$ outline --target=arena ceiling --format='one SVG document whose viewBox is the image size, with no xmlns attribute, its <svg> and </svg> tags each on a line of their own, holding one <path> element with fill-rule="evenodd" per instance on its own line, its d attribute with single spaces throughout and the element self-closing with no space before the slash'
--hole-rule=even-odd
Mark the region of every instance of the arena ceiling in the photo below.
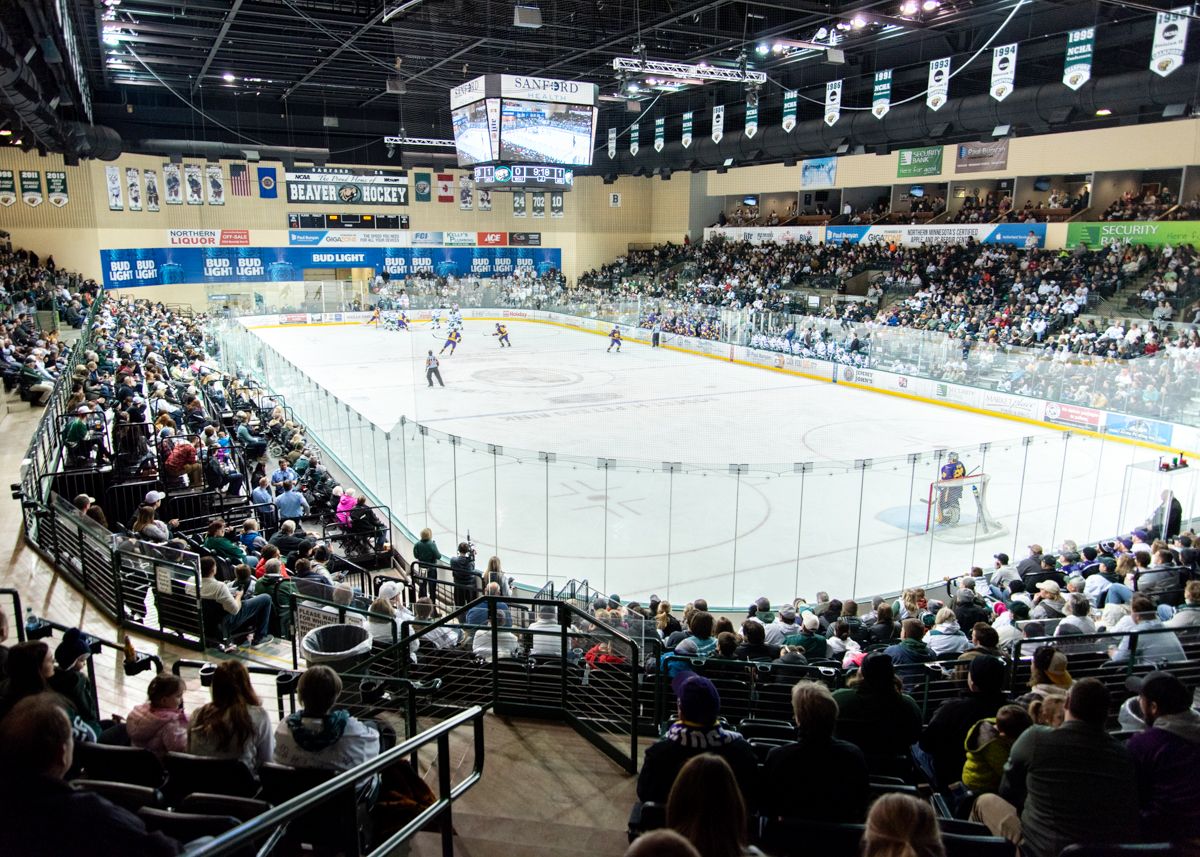
<svg viewBox="0 0 1200 857">
<path fill-rule="evenodd" d="M 603 97 L 600 129 L 637 118 L 611 67 L 613 58 L 643 55 L 650 59 L 759 70 L 769 75 L 760 95 L 766 105 L 780 99 L 783 88 L 798 88 L 820 102 L 826 80 L 846 78 L 845 104 L 868 103 L 873 71 L 894 67 L 893 99 L 923 91 L 929 60 L 952 55 L 955 69 L 1007 23 L 995 44 L 1020 41 L 1017 88 L 1059 80 L 1067 30 L 1097 24 L 1095 76 L 1146 69 L 1155 10 L 1175 3 L 1062 2 L 1031 0 L 1013 12 L 1016 0 L 694 0 L 519 0 L 540 10 L 541 28 L 514 27 L 514 4 L 497 0 L 37 0 L 17 0 L 0 15 L 19 50 L 23 39 L 35 46 L 58 2 L 66 5 L 72 15 L 93 94 L 95 123 L 114 127 L 124 139 L 179 138 L 329 148 L 342 161 L 380 161 L 383 135 L 450 138 L 448 89 L 483 73 L 517 73 L 598 83 Z M 642 80 L 635 98 L 647 117 L 701 110 L 713 103 L 740 104 L 746 95 L 742 84 L 691 85 L 677 90 L 656 89 Z M 986 52 L 954 79 L 952 95 L 986 92 L 991 56 Z M 845 52 L 845 65 L 829 65 L 825 52 L 795 43 L 831 44 Z M 53 70 L 29 61 L 44 76 L 43 91 L 54 93 Z M 1082 118 L 1087 123 L 1132 121 L 1119 116 Z M 389 77 L 402 86 L 403 94 L 388 93 Z"/>
</svg>

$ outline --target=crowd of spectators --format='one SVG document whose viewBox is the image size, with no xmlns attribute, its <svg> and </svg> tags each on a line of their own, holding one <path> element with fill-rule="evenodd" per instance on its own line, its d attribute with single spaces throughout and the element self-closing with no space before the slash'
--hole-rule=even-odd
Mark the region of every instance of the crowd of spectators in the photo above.
<svg viewBox="0 0 1200 857">
<path fill-rule="evenodd" d="M 1159 219 L 1175 206 L 1177 198 L 1168 188 L 1155 189 L 1146 189 L 1140 192 L 1128 190 L 1110 204 L 1101 215 L 1101 221 L 1147 221 Z"/>
</svg>

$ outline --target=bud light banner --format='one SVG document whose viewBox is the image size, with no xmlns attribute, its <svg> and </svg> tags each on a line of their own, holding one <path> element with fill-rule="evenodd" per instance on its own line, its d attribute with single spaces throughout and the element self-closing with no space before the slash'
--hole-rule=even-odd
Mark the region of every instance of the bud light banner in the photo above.
<svg viewBox="0 0 1200 857">
<path fill-rule="evenodd" d="M 123 288 L 188 283 L 212 284 L 236 282 L 285 282 L 302 280 L 306 269 L 337 268 L 358 268 L 385 269 L 396 280 L 414 274 L 434 274 L 438 276 L 475 276 L 484 278 L 530 272 L 540 275 L 561 268 L 561 249 L 534 247 L 371 247 L 346 250 L 294 247 L 278 248 L 230 247 L 184 247 L 102 250 L 100 255 L 105 288 Z"/>
</svg>

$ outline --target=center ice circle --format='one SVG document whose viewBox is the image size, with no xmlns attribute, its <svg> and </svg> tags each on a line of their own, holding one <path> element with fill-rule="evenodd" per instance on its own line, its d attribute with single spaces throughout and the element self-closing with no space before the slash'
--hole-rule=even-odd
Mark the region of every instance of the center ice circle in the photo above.
<svg viewBox="0 0 1200 857">
<path fill-rule="evenodd" d="M 538 367 L 526 366 L 522 367 L 481 369 L 472 373 L 471 378 L 482 383 L 496 386 L 516 388 L 537 387 L 555 387 L 575 385 L 582 382 L 582 376 L 576 373 Z"/>
</svg>

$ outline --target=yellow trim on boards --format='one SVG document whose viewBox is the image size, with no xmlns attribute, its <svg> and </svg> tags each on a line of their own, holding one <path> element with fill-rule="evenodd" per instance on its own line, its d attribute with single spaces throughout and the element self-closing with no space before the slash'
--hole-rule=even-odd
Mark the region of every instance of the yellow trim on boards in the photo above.
<svg viewBox="0 0 1200 857">
<path fill-rule="evenodd" d="M 1073 426 L 1067 426 L 1030 418 L 996 412 L 965 404 L 929 398 L 915 394 L 885 389 L 844 381 L 838 381 L 794 370 L 709 354 L 691 349 L 672 345 L 660 345 L 661 348 L 691 355 L 784 374 L 901 398 L 913 401 L 1021 423 L 1062 432 L 1068 432 L 1166 453 L 1183 453 L 1190 457 L 1200 459 L 1200 452 L 1180 449 L 1113 435 Z M 518 316 L 496 317 L 485 316 L 466 319 L 472 321 L 496 321 L 544 324 L 604 337 L 606 333 L 559 321 Z M 364 321 L 344 321 L 289 325 L 276 324 L 247 326 L 249 330 L 282 328 L 293 329 L 322 326 L 364 326 Z M 643 337 L 626 337 L 625 342 L 648 343 Z M 413 319 L 410 324 L 427 324 L 427 319 Z"/>
</svg>

